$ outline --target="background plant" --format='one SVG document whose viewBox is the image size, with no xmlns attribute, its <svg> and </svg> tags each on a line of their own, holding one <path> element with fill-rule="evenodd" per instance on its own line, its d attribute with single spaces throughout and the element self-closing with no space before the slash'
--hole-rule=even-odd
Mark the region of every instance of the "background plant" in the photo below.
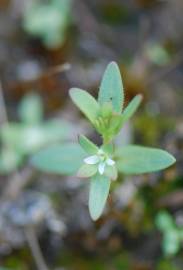
<svg viewBox="0 0 183 270">
<path fill-rule="evenodd" d="M 157 214 L 156 219 L 156 224 L 158 229 L 162 232 L 163 236 L 162 243 L 162 247 L 163 251 L 166 256 L 173 256 L 180 250 L 183 240 L 183 230 L 182 226 L 178 226 L 171 215 L 166 211 L 161 211 Z"/>
<path fill-rule="evenodd" d="M 1 126 L 0 135 L 1 142 L 0 163 L 0 173 L 9 173 L 13 171 L 23 164 L 25 160 L 25 158 L 31 155 L 37 151 L 43 146 L 52 144 L 52 143 L 68 139 L 71 128 L 68 122 L 64 121 L 56 120 L 55 119 L 44 121 L 43 116 L 43 106 L 42 101 L 40 96 L 34 93 L 30 93 L 23 98 L 19 105 L 18 112 L 20 122 L 9 122 L 5 123 Z"/>
<path fill-rule="evenodd" d="M 71 20 L 71 8 L 72 0 L 52 0 L 46 1 L 34 0 L 32 4 L 27 9 L 23 17 L 23 27 L 27 33 L 31 35 L 40 39 L 47 48 L 56 48 L 62 45 L 66 38 L 66 32 Z"/>
</svg>

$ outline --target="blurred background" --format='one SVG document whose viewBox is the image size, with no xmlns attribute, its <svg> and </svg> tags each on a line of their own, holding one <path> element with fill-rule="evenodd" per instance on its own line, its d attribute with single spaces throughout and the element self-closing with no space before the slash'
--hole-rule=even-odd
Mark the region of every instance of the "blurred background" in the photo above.
<svg viewBox="0 0 183 270">
<path fill-rule="evenodd" d="M 0 0 L 0 270 L 94 270 L 183 270 L 183 111 L 183 0 L 22 0 Z M 131 142 L 166 149 L 178 159 L 176 165 L 162 172 L 125 178 L 122 174 L 112 188 L 109 200 L 103 216 L 95 223 L 90 219 L 87 206 L 88 194 L 88 183 L 75 177 L 66 177 L 43 173 L 36 170 L 30 165 L 30 156 L 42 147 L 56 142 L 77 141 L 78 134 L 85 134 L 98 144 L 100 139 L 69 99 L 68 92 L 69 88 L 75 86 L 87 90 L 96 97 L 102 75 L 109 61 L 115 61 L 119 64 L 126 93 L 126 104 L 137 93 L 143 93 L 143 103 L 135 117 L 124 128 L 116 141 L 124 144 Z"/>
</svg>

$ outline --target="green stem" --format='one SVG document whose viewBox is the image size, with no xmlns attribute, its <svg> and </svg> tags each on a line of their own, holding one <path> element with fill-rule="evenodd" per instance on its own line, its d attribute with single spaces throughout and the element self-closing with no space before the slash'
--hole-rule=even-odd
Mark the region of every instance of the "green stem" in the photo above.
<svg viewBox="0 0 183 270">
<path fill-rule="evenodd" d="M 111 142 L 111 138 L 107 136 L 104 136 L 103 134 L 103 145 L 107 145 Z"/>
<path fill-rule="evenodd" d="M 103 137 L 103 145 L 107 145 L 109 142 L 107 137 Z"/>
</svg>

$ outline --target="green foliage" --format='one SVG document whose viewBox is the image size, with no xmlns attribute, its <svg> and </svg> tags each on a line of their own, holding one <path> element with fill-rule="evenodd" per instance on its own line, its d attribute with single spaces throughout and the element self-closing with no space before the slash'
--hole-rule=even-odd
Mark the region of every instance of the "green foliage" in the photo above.
<svg viewBox="0 0 183 270">
<path fill-rule="evenodd" d="M 45 145 L 53 142 L 62 139 L 66 138 L 70 130 L 70 128 L 67 122 L 63 121 L 57 121 L 52 120 L 52 121 L 41 122 L 41 123 L 34 125 L 26 125 L 28 124 L 22 122 L 18 123 L 11 123 L 3 125 L 1 132 L 1 137 L 4 144 L 9 146 L 17 151 L 22 153 L 23 155 L 27 155 L 35 152 L 36 150 Z"/>
<path fill-rule="evenodd" d="M 32 164 L 36 166 L 39 169 L 50 173 L 54 173 L 67 175 L 71 175 L 77 172 L 81 165 L 83 160 L 86 156 L 86 154 L 81 147 L 77 144 L 71 143 L 66 143 L 68 144 L 60 145 L 58 144 L 54 145 L 42 150 L 38 153 L 32 158 Z"/>
<path fill-rule="evenodd" d="M 70 90 L 70 95 L 73 101 L 80 109 L 91 122 L 94 123 L 95 120 L 98 114 L 99 110 L 99 106 L 95 99 L 89 94 L 85 91 L 77 88 L 74 88 Z"/>
<path fill-rule="evenodd" d="M 69 174 L 69 171 L 65 171 L 68 165 L 72 168 L 71 173 L 78 169 L 80 163 L 81 166 L 77 174 L 80 177 L 90 178 L 89 207 L 90 214 L 93 220 L 98 219 L 102 213 L 108 196 L 111 180 L 116 180 L 119 172 L 126 174 L 139 174 L 156 171 L 167 168 L 175 162 L 174 157 L 162 150 L 139 146 L 132 145 L 120 147 L 115 147 L 114 140 L 117 134 L 121 129 L 126 121 L 134 114 L 141 102 L 142 96 L 138 95 L 131 101 L 127 107 L 123 110 L 124 96 L 122 81 L 119 69 L 116 63 L 113 62 L 108 65 L 103 77 L 99 92 L 98 102 L 91 95 L 85 91 L 77 88 L 70 89 L 70 96 L 74 103 L 90 121 L 98 133 L 102 136 L 103 142 L 100 148 L 83 135 L 79 136 L 79 143 L 85 154 L 85 157 L 79 154 L 75 156 L 75 152 L 68 154 L 67 149 L 63 147 L 52 151 L 46 150 L 35 156 L 33 160 L 34 165 L 41 169 L 62 174 Z M 77 162 L 77 166 L 73 167 L 74 162 Z"/>
<path fill-rule="evenodd" d="M 163 259 L 158 263 L 157 270 L 180 270 L 183 268 L 180 266 L 178 266 L 176 262 L 174 262 L 169 258 L 165 258 Z"/>
<path fill-rule="evenodd" d="M 142 100 L 142 95 L 138 95 L 133 98 L 133 99 L 128 105 L 125 109 L 123 113 L 123 121 L 125 121 L 125 122 L 131 118 L 138 108 Z"/>
<path fill-rule="evenodd" d="M 108 102 L 111 102 L 114 112 L 121 113 L 122 111 L 124 100 L 124 94 L 120 71 L 117 64 L 115 62 L 111 62 L 107 67 L 102 79 L 99 92 L 98 99 L 99 104 L 102 105 Z"/>
<path fill-rule="evenodd" d="M 124 124 L 134 113 L 137 109 L 140 104 L 142 99 L 141 95 L 136 96 L 124 111 L 121 115 L 123 107 L 124 99 L 124 94 L 122 81 L 119 68 L 116 63 L 113 62 L 108 65 L 103 77 L 100 88 L 98 98 L 98 102 L 88 93 L 86 91 L 76 88 L 70 89 L 70 95 L 72 99 L 75 104 L 85 115 L 91 122 L 95 128 L 102 136 L 105 144 L 108 143 L 117 135 Z"/>
<path fill-rule="evenodd" d="M 117 161 L 117 167 L 120 172 L 127 174 L 139 174 L 152 172 L 161 170 L 166 168 L 170 166 L 174 163 L 175 163 L 175 158 L 171 155 L 165 151 L 158 149 L 133 145 L 128 145 L 117 149 L 116 153 Z"/>
<path fill-rule="evenodd" d="M 22 158 L 22 156 L 14 149 L 8 147 L 3 146 L 0 153 L 0 173 L 5 174 L 14 171 L 17 167 L 21 165 L 23 161 Z"/>
<path fill-rule="evenodd" d="M 11 270 L 9 268 L 1 267 L 0 266 L 0 270 Z"/>
<path fill-rule="evenodd" d="M 23 162 L 25 157 L 30 155 L 34 153 L 44 146 L 49 145 L 49 144 L 67 139 L 68 135 L 71 130 L 70 125 L 65 121 L 51 120 L 47 121 L 43 121 L 43 106 L 41 100 L 39 96 L 35 94 L 30 94 L 25 96 L 20 104 L 19 109 L 19 115 L 22 122 L 13 122 L 5 123 L 2 127 L 0 131 L 0 137 L 2 145 L 0 156 L 0 173 L 8 173 L 14 170 L 20 166 Z"/>
<path fill-rule="evenodd" d="M 33 125 L 37 124 L 41 122 L 43 118 L 43 105 L 40 96 L 36 95 L 38 94 L 31 93 L 31 94 L 25 96 L 22 100 L 19 106 L 19 111 L 18 109 L 20 120 L 26 124 L 33 124 Z"/>
<path fill-rule="evenodd" d="M 71 12 L 72 0 L 50 0 L 45 2 L 45 3 L 38 0 L 34 0 L 33 3 L 27 10 L 24 14 L 23 21 L 23 27 L 26 32 L 33 36 L 40 38 L 45 46 L 49 48 L 56 48 L 62 45 L 66 38 L 66 31 L 70 23 L 71 17 Z"/>
<path fill-rule="evenodd" d="M 93 220 L 97 220 L 100 216 L 103 210 L 109 193 L 110 185 L 111 182 L 110 179 L 102 175 L 98 174 L 95 175 L 95 176 L 91 178 L 90 185 L 89 204 L 89 208 L 90 214 Z"/>
<path fill-rule="evenodd" d="M 81 146 L 87 153 L 93 155 L 91 154 L 96 154 L 98 151 L 98 147 L 83 135 L 80 135 L 79 140 L 79 142 Z"/>
<path fill-rule="evenodd" d="M 78 171 L 77 176 L 81 178 L 88 178 L 96 174 L 97 172 L 97 167 L 94 163 L 94 165 L 85 164 L 81 166 Z"/>
<path fill-rule="evenodd" d="M 162 46 L 159 44 L 154 43 L 150 43 L 148 44 L 147 45 L 145 49 L 146 53 L 146 54 L 150 61 L 151 61 L 155 64 L 161 66 L 165 65 L 169 63 L 171 59 L 171 55 L 169 53 L 166 49 L 166 48 Z"/>
<path fill-rule="evenodd" d="M 11 256 L 7 256 L 5 261 L 3 261 L 3 265 L 2 269 L 0 267 L 0 270 L 21 270 L 28 270 L 28 265 L 30 265 L 30 260 L 27 260 L 28 257 L 29 259 L 29 255 L 27 255 L 26 250 L 22 250 L 22 252 L 17 254 L 11 254 Z"/>
<path fill-rule="evenodd" d="M 163 236 L 162 247 L 163 251 L 166 256 L 172 256 L 174 255 L 180 250 L 182 242 L 183 242 L 183 228 L 177 226 L 171 215 L 168 212 L 162 211 L 158 213 L 158 214 L 156 217 L 156 224 L 158 229 L 162 232 Z"/>
</svg>

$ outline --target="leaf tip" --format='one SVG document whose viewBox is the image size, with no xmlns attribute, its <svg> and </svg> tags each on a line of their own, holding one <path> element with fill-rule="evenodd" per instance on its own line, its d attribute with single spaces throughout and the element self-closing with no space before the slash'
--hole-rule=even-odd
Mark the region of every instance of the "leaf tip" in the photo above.
<svg viewBox="0 0 183 270">
<path fill-rule="evenodd" d="M 137 110 L 138 108 L 141 104 L 143 99 L 143 95 L 141 94 L 139 94 L 136 96 L 137 100 Z"/>
<path fill-rule="evenodd" d="M 168 153 L 170 161 L 170 166 L 176 163 L 176 158 L 172 155 Z"/>
<path fill-rule="evenodd" d="M 162 150 L 164 154 L 166 157 L 166 163 L 164 167 L 164 168 L 161 169 L 165 169 L 173 165 L 174 163 L 175 165 L 176 160 L 174 156 L 169 153 L 169 152 Z"/>
<path fill-rule="evenodd" d="M 70 88 L 69 93 L 69 97 L 70 95 L 71 99 L 74 93 L 76 88 Z"/>
<path fill-rule="evenodd" d="M 107 65 L 109 66 L 113 66 L 118 67 L 118 66 L 117 62 L 113 61 L 112 61 Z"/>
<path fill-rule="evenodd" d="M 69 94 L 71 97 L 71 98 L 76 94 L 77 95 L 79 93 L 87 92 L 86 91 L 76 87 L 72 87 L 71 89 L 70 87 Z"/>
<path fill-rule="evenodd" d="M 142 94 L 138 94 L 137 96 L 139 100 L 140 103 L 143 99 L 143 95 Z"/>
<path fill-rule="evenodd" d="M 101 214 L 99 214 L 93 213 L 90 209 L 90 215 L 92 220 L 95 221 L 96 221 L 100 218 Z"/>
<path fill-rule="evenodd" d="M 121 77 L 121 71 L 120 73 L 119 65 L 116 63 L 118 62 L 112 61 L 107 65 L 106 70 L 115 70 L 116 73 L 120 74 Z"/>
</svg>

